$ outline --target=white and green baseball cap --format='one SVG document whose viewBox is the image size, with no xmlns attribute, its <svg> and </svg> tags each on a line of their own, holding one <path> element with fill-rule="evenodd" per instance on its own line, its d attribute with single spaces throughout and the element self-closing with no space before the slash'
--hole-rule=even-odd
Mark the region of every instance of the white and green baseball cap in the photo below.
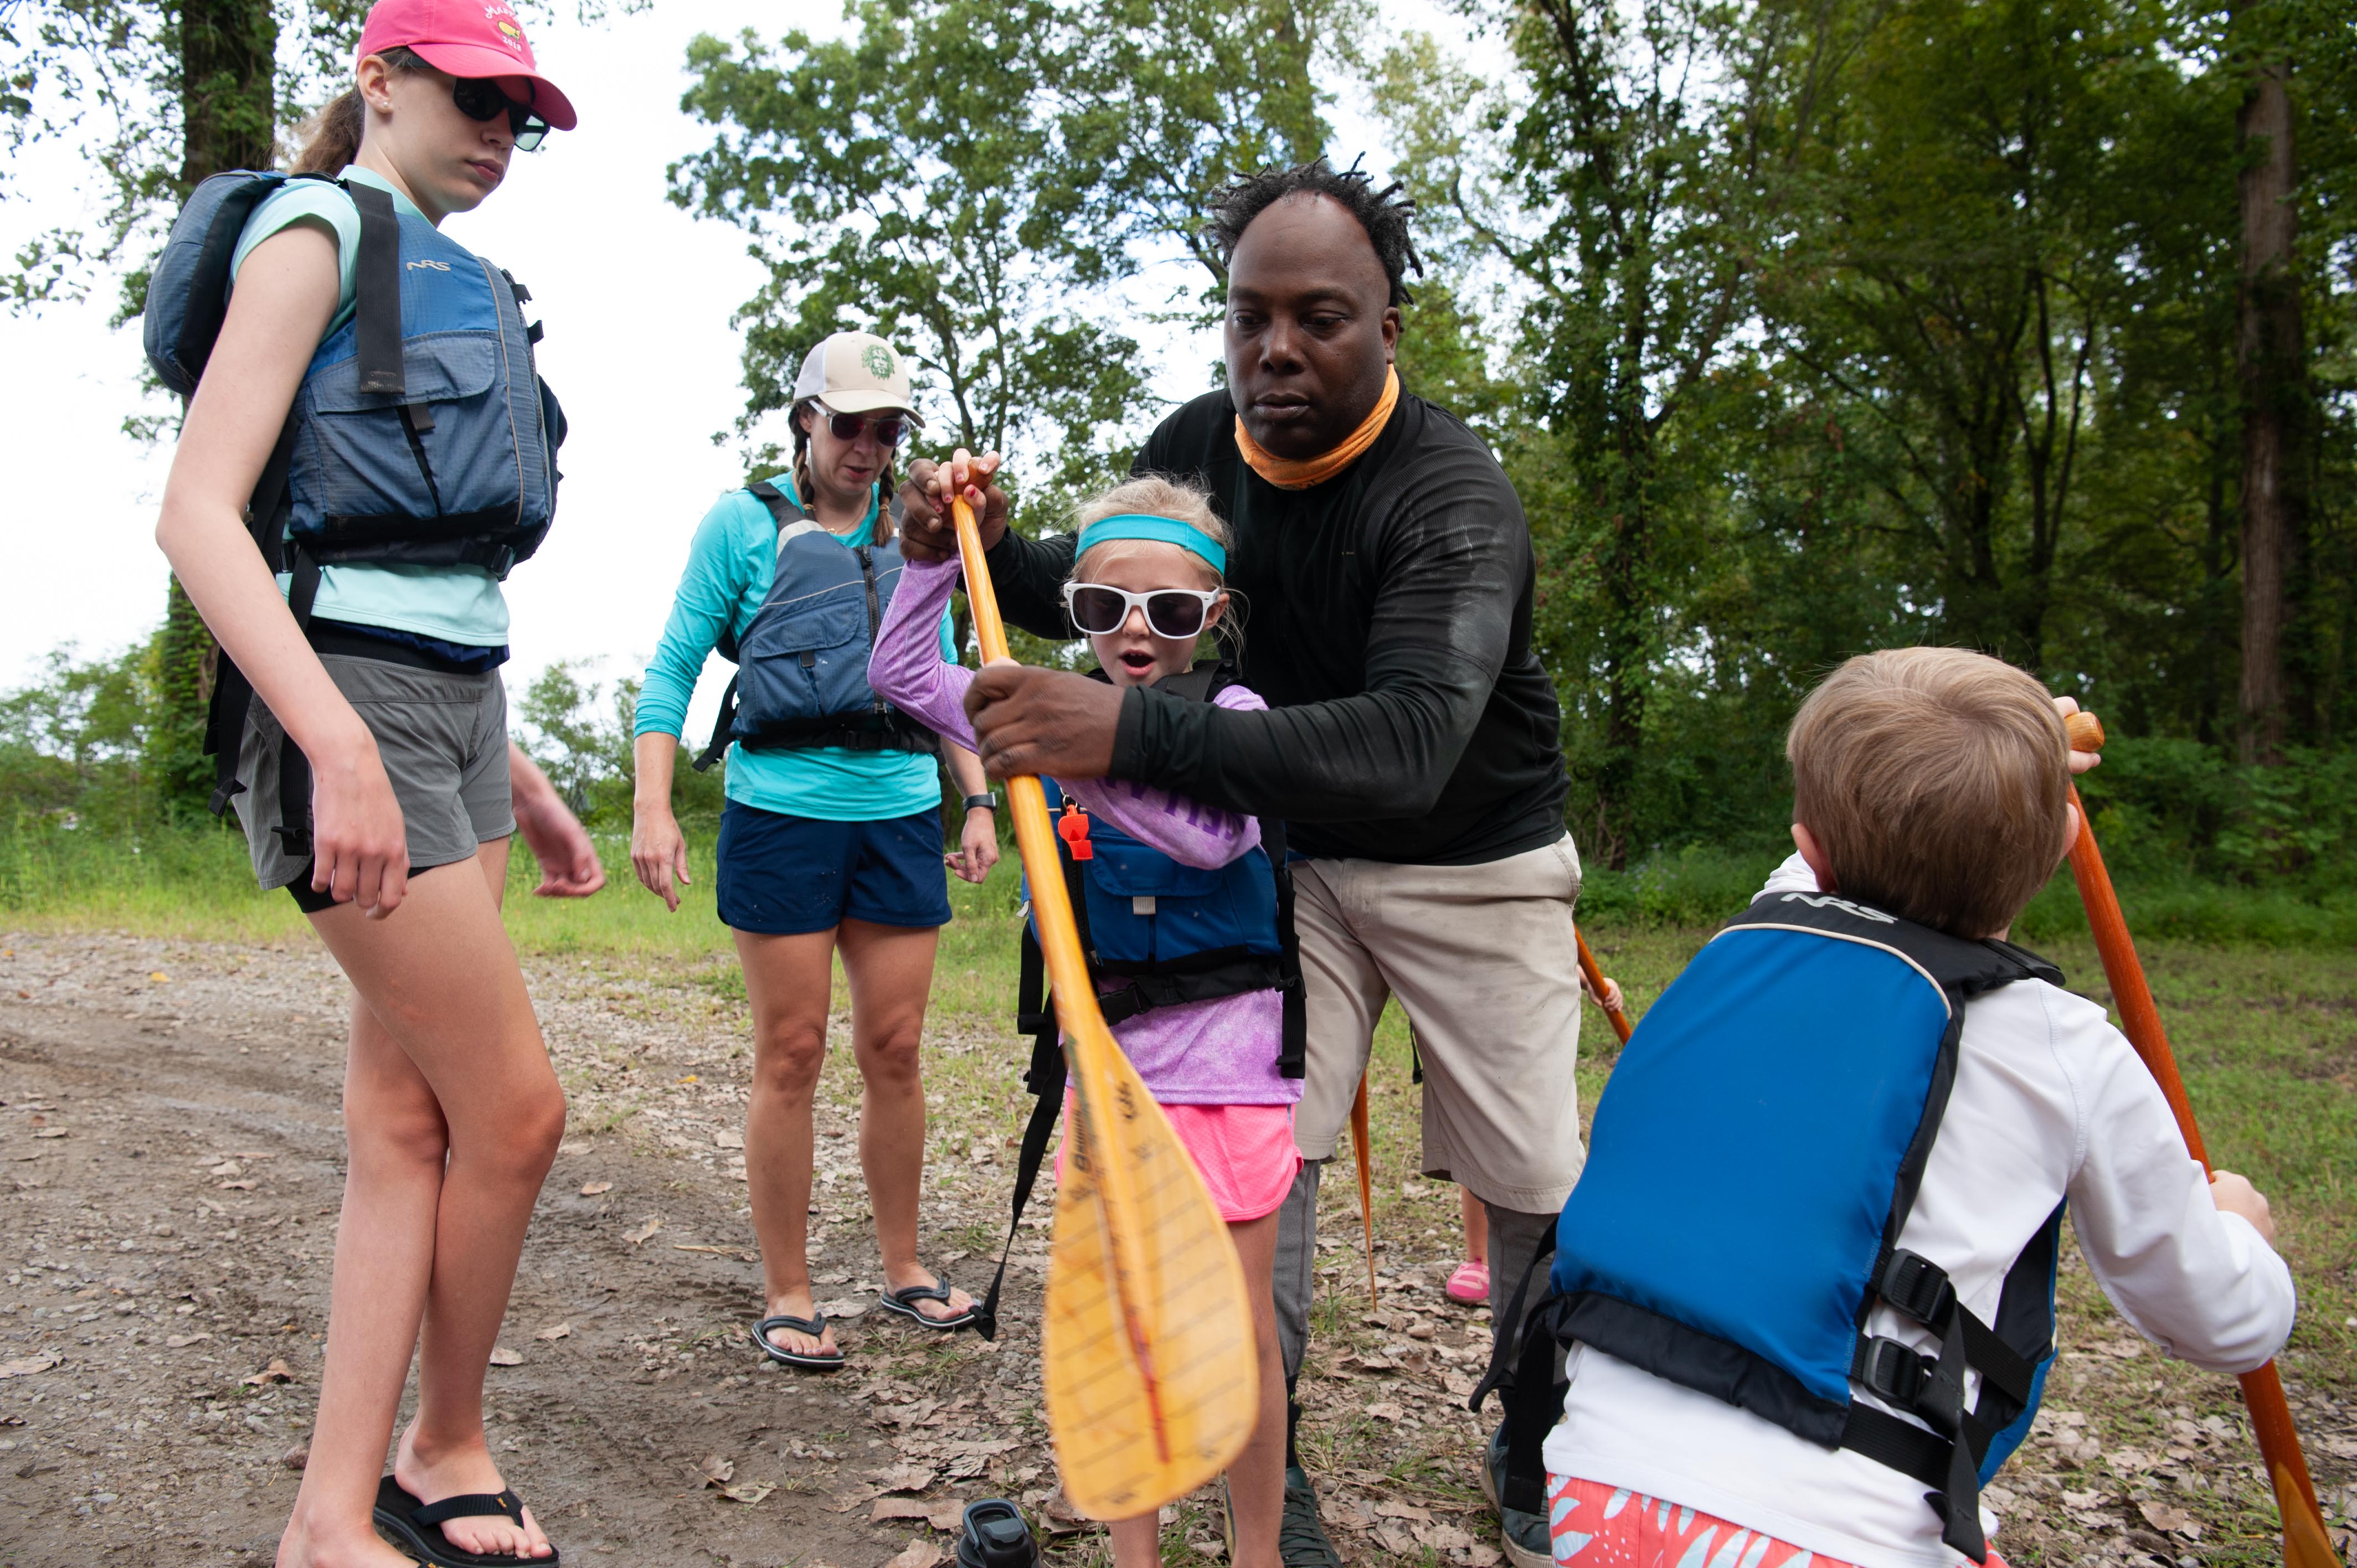
<svg viewBox="0 0 2357 1568">
<path fill-rule="evenodd" d="M 794 387 L 794 402 L 816 401 L 836 413 L 857 414 L 890 410 L 903 413 L 919 427 L 924 422 L 913 405 L 905 358 L 881 337 L 857 330 L 834 333 L 813 348 L 805 358 Z"/>
</svg>

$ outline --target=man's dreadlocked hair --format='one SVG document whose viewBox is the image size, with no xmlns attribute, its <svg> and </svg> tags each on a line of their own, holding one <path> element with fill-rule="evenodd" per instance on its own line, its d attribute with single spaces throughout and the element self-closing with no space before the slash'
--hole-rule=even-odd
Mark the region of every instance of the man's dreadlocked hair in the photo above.
<svg viewBox="0 0 2357 1568">
<path fill-rule="evenodd" d="M 1209 238 L 1225 268 L 1248 225 L 1278 200 L 1296 195 L 1322 196 L 1344 207 L 1365 231 L 1386 275 L 1390 306 L 1407 304 L 1412 297 L 1403 280 L 1411 266 L 1420 278 L 1425 273 L 1410 235 L 1408 220 L 1415 206 L 1398 195 L 1405 187 L 1397 181 L 1377 191 L 1370 175 L 1356 166 L 1338 173 L 1322 156 L 1308 163 L 1237 177 L 1211 196 Z"/>
</svg>

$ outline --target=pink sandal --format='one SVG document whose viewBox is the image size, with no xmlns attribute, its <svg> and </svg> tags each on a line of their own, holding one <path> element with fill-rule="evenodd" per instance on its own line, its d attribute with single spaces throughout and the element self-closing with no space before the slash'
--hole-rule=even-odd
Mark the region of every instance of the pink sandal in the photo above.
<svg viewBox="0 0 2357 1568">
<path fill-rule="evenodd" d="M 1446 1283 L 1445 1293 L 1449 1299 L 1465 1305 L 1475 1305 L 1487 1304 L 1491 1294 L 1491 1281 L 1489 1269 L 1486 1262 L 1469 1260 L 1460 1263 Z"/>
</svg>

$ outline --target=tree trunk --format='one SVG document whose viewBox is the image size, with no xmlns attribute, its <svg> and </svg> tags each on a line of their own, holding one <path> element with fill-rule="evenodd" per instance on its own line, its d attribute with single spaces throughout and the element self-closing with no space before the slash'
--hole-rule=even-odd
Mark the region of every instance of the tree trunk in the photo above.
<svg viewBox="0 0 2357 1568">
<path fill-rule="evenodd" d="M 2237 362 L 2242 416 L 2243 599 L 2240 746 L 2244 761 L 2273 766 L 2282 761 L 2286 703 L 2283 650 L 2286 614 L 2287 558 L 2302 526 L 2302 471 L 2306 407 L 2302 304 L 2294 246 L 2297 235 L 2296 163 L 2287 68 L 2279 60 L 2258 67 L 2238 115 L 2238 138 L 2246 160 L 2239 178 L 2244 248 L 2238 310 Z"/>
<path fill-rule="evenodd" d="M 184 144 L 180 179 L 184 193 L 210 174 L 231 168 L 269 168 L 276 163 L 276 120 L 274 73 L 278 25 L 271 0 L 183 0 L 180 8 L 180 79 Z"/>
<path fill-rule="evenodd" d="M 276 163 L 276 121 L 274 72 L 278 25 L 271 0 L 184 0 L 179 8 L 180 81 L 184 143 L 179 181 L 183 197 L 206 177 L 231 168 L 270 168 Z M 217 645 L 176 579 L 167 587 L 167 617 L 157 642 L 159 715 L 150 749 L 160 799 L 168 812 L 190 817 L 202 809 L 211 791 L 211 768 L 201 753 L 207 714 L 218 658 Z"/>
</svg>

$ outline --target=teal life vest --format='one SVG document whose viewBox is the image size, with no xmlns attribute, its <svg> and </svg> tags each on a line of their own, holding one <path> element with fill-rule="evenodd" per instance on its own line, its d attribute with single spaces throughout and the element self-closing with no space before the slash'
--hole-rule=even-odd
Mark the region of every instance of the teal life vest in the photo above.
<svg viewBox="0 0 2357 1568">
<path fill-rule="evenodd" d="M 694 768 L 708 770 L 733 742 L 750 750 L 821 747 L 938 753 L 940 737 L 875 693 L 866 676 L 873 646 L 904 566 L 896 538 L 846 548 L 772 481 L 763 480 L 747 488 L 769 510 L 778 533 L 771 588 L 740 639 L 726 628 L 715 650 L 739 666 L 724 694 L 719 720 Z"/>
<path fill-rule="evenodd" d="M 1826 1448 L 1848 1448 L 1923 1482 L 1948 1545 L 1978 1563 L 1987 1552 L 1978 1517 L 1978 1492 L 2028 1434 L 2051 1360 L 2060 1205 L 2023 1243 L 1989 1323 L 1962 1306 L 1943 1268 L 1898 1245 L 1947 1106 L 1965 1012 L 1973 998 L 2023 979 L 2061 983 L 2060 971 L 2010 943 L 1959 940 L 1835 896 L 1793 892 L 1766 895 L 1717 935 L 1646 1014 L 1614 1067 L 1596 1110 L 1587 1163 L 1555 1230 L 1550 1295 L 1526 1324 L 1516 1368 L 1507 1376 L 1504 1346 L 1480 1390 L 1508 1389 L 1508 1507 L 1540 1511 L 1544 1439 L 1563 1408 L 1551 1362 L 1557 1344 L 1584 1343 L 1654 1375 L 1724 1401 Z M 1866 1330 L 1878 1304 L 1923 1326 L 1939 1343 L 1936 1356 Z M 1965 1405 L 1966 1369 L 1981 1379 L 1976 1402 Z M 1863 1389 L 1890 1410 L 1856 1399 Z"/>
</svg>

